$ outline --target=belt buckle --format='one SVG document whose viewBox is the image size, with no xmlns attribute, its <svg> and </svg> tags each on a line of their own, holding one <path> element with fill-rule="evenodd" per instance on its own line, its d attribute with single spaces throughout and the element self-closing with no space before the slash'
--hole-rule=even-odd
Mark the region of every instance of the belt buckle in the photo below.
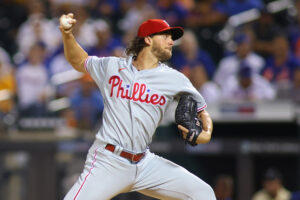
<svg viewBox="0 0 300 200">
<path fill-rule="evenodd" d="M 132 154 L 131 159 L 132 160 L 130 160 L 132 164 L 134 164 L 138 163 L 142 160 L 145 155 L 145 152 L 141 153 L 135 154 Z M 136 162 L 134 159 L 136 156 L 138 160 Z"/>
<path fill-rule="evenodd" d="M 131 161 L 130 159 L 131 163 L 137 163 L 137 161 L 134 161 L 134 158 L 135 154 L 131 154 Z"/>
</svg>

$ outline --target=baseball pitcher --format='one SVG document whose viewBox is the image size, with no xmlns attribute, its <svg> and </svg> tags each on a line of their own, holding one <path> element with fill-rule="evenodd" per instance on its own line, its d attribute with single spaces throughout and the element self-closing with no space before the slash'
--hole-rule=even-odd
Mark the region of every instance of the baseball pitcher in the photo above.
<svg viewBox="0 0 300 200">
<path fill-rule="evenodd" d="M 63 40 L 65 57 L 76 70 L 90 74 L 100 89 L 104 101 L 103 122 L 94 142 L 89 150 L 83 172 L 65 197 L 64 200 L 106 200 L 114 197 L 121 193 L 136 191 L 148 196 L 160 199 L 197 200 L 216 200 L 214 192 L 208 184 L 182 167 L 150 152 L 148 147 L 152 140 L 152 137 L 168 106 L 173 101 L 180 101 L 176 113 L 176 121 L 184 139 L 191 145 L 210 142 L 213 127 L 211 118 L 205 110 L 206 104 L 203 98 L 192 85 L 190 81 L 181 73 L 162 63 L 171 58 L 174 41 L 180 38 L 185 31 L 180 27 L 170 27 L 166 21 L 158 19 L 151 19 L 141 23 L 136 37 L 126 50 L 127 58 L 89 56 L 76 41 L 72 33 L 72 29 L 77 22 L 72 13 L 60 17 L 60 28 Z"/>
</svg>

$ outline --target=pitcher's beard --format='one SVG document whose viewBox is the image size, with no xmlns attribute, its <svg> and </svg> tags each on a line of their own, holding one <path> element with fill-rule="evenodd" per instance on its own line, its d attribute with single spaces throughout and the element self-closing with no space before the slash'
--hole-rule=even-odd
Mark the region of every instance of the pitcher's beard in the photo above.
<svg viewBox="0 0 300 200">
<path fill-rule="evenodd" d="M 160 46 L 154 44 L 152 48 L 152 51 L 153 53 L 157 58 L 160 62 L 164 62 L 170 59 L 172 55 L 172 51 L 171 50 L 169 51 L 166 50 L 161 48 Z"/>
</svg>

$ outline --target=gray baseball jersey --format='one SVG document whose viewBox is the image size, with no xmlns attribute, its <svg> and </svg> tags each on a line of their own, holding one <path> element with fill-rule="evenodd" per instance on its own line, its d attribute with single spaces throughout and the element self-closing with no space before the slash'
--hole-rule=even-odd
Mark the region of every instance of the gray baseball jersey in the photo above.
<svg viewBox="0 0 300 200">
<path fill-rule="evenodd" d="M 110 199 L 121 193 L 137 191 L 145 195 L 160 199 L 205 200 L 216 200 L 213 189 L 205 182 L 182 167 L 174 163 L 156 155 L 147 148 L 151 140 L 157 126 L 162 119 L 164 113 L 172 101 L 182 93 L 188 93 L 193 94 L 198 103 L 198 111 L 203 110 L 207 106 L 202 97 L 196 90 L 185 76 L 177 71 L 162 64 L 155 68 L 151 69 L 138 71 L 132 64 L 132 57 L 128 58 L 104 57 L 106 58 L 90 57 L 86 61 L 85 65 L 86 69 L 91 75 L 99 87 L 103 96 L 104 102 L 103 122 L 94 142 L 89 151 L 83 171 L 77 181 L 65 196 L 64 200 L 105 200 Z M 122 150 L 132 151 L 137 153 L 143 151 L 145 156 L 141 160 L 134 164 L 130 160 L 120 156 Z M 116 150 L 111 151 L 107 150 L 107 143 L 115 144 Z"/>
<path fill-rule="evenodd" d="M 201 95 L 193 86 L 186 76 L 162 63 L 159 64 L 156 68 L 138 71 L 132 64 L 132 57 L 127 58 L 107 57 L 101 57 L 89 56 L 85 63 L 86 70 L 93 78 L 100 89 L 104 102 L 103 121 L 102 126 L 96 136 L 97 139 L 103 142 L 118 145 L 128 150 L 135 152 L 139 152 L 144 151 L 152 141 L 152 137 L 164 114 L 169 104 L 183 93 L 187 93 L 192 94 L 198 103 L 197 107 L 199 111 L 205 109 L 206 105 L 205 101 Z"/>
</svg>

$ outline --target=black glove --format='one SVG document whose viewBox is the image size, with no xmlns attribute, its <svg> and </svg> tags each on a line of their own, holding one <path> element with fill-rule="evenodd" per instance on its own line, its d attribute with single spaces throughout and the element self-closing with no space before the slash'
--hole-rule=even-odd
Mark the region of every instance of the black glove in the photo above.
<svg viewBox="0 0 300 200">
<path fill-rule="evenodd" d="M 180 99 L 177 107 L 175 113 L 175 120 L 177 125 L 181 125 L 189 130 L 189 131 L 185 139 L 186 141 L 187 142 L 193 146 L 197 145 L 196 144 L 196 141 L 198 137 L 202 131 L 202 122 L 198 119 L 197 112 L 197 103 L 193 98 L 191 95 L 183 95 Z M 180 133 L 183 138 L 183 134 L 181 130 Z"/>
</svg>

